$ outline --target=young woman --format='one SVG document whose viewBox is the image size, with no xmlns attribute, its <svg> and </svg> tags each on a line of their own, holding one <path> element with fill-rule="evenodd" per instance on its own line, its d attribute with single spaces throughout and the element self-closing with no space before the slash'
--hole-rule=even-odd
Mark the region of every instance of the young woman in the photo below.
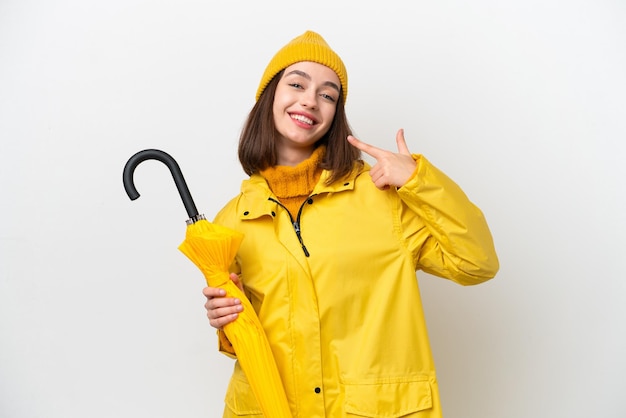
<svg viewBox="0 0 626 418">
<path fill-rule="evenodd" d="M 478 284 L 494 277 L 499 267 L 490 231 L 481 211 L 469 200 L 460 187 L 421 155 L 409 153 L 402 129 L 396 134 L 397 152 L 385 151 L 353 138 L 344 107 L 348 92 L 347 73 L 343 62 L 319 34 L 309 31 L 288 42 L 272 59 L 262 77 L 253 107 L 240 137 L 239 156 L 243 169 L 251 177 L 243 182 L 240 193 L 220 211 L 213 222 L 241 231 L 245 235 L 230 277 L 245 291 L 267 334 L 294 417 L 441 417 L 437 380 L 416 277 L 417 269 L 466 285 Z M 239 300 L 224 297 L 222 289 L 208 287 L 203 290 L 210 325 L 217 328 L 221 351 L 236 359 L 236 354 L 220 328 L 236 319 L 242 308 Z M 224 417 L 261 417 L 260 408 L 237 362 L 226 395 Z M 359 158 L 363 151 L 377 160 L 372 168 Z"/>
</svg>

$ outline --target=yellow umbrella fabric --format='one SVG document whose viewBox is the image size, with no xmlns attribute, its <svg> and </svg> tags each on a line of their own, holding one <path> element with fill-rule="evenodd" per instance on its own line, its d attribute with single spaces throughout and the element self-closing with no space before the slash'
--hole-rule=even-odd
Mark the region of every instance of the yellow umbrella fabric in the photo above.
<svg viewBox="0 0 626 418">
<path fill-rule="evenodd" d="M 251 304 L 243 292 L 230 279 L 228 269 L 232 262 L 243 238 L 243 234 L 233 230 L 210 222 L 205 219 L 201 219 L 195 222 L 188 221 L 185 240 L 178 248 L 203 272 L 209 286 L 223 288 L 226 292 L 226 297 L 240 298 L 244 309 L 236 320 L 224 326 L 224 331 L 235 350 L 239 362 L 259 403 L 265 417 L 270 418 L 291 418 L 292 416 L 275 360 L 263 329 Z"/>
</svg>

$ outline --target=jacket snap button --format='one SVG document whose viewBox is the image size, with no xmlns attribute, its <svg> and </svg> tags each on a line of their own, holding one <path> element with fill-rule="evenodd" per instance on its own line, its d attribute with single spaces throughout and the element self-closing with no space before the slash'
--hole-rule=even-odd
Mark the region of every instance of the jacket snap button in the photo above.
<svg viewBox="0 0 626 418">
<path fill-rule="evenodd" d="M 312 204 L 313 203 L 313 199 L 311 198 L 310 197 L 307 201 L 308 204 Z"/>
<path fill-rule="evenodd" d="M 314 389 L 315 393 L 319 394 L 321 391 L 322 390 L 318 387 L 317 387 Z"/>
<path fill-rule="evenodd" d="M 245 216 L 247 216 L 249 213 L 249 211 L 246 211 L 242 214 Z"/>
</svg>

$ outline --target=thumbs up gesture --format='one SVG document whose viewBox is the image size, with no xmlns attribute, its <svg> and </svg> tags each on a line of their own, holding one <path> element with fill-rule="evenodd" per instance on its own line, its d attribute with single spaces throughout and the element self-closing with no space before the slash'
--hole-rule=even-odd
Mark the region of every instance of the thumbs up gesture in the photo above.
<svg viewBox="0 0 626 418">
<path fill-rule="evenodd" d="M 408 149 L 404 136 L 404 130 L 400 129 L 396 135 L 396 140 L 398 152 L 396 153 L 375 147 L 362 141 L 351 135 L 347 137 L 348 142 L 365 153 L 374 158 L 376 162 L 370 171 L 371 178 L 377 188 L 381 190 L 387 189 L 391 186 L 397 187 L 401 187 L 409 180 L 416 168 L 416 163 Z"/>
</svg>

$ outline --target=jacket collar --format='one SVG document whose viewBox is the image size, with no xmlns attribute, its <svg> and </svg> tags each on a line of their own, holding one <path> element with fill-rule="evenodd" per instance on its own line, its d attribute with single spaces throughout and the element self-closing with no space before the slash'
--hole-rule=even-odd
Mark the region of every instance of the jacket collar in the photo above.
<svg viewBox="0 0 626 418">
<path fill-rule="evenodd" d="M 269 199 L 277 199 L 270 189 L 265 179 L 259 173 L 254 173 L 247 179 L 242 182 L 241 189 L 240 210 L 239 217 L 241 220 L 252 219 L 267 215 L 273 216 L 276 210 L 277 203 Z M 353 190 L 355 182 L 358 176 L 370 169 L 369 164 L 364 161 L 363 164 L 355 164 L 353 170 L 346 178 L 336 181 L 329 185 L 324 184 L 330 175 L 330 171 L 326 170 L 323 171 L 318 182 L 315 186 L 311 195 L 315 195 L 325 193 L 335 193 Z"/>
</svg>

